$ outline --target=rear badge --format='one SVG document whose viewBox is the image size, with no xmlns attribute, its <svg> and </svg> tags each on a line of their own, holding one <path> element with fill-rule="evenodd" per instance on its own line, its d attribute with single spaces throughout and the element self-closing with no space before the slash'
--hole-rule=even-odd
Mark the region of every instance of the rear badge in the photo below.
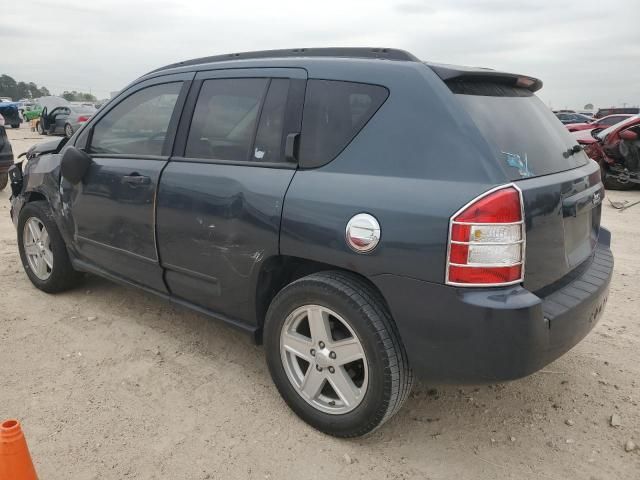
<svg viewBox="0 0 640 480">
<path fill-rule="evenodd" d="M 593 205 L 596 206 L 601 202 L 601 195 L 599 191 L 594 193 L 592 200 Z"/>
</svg>

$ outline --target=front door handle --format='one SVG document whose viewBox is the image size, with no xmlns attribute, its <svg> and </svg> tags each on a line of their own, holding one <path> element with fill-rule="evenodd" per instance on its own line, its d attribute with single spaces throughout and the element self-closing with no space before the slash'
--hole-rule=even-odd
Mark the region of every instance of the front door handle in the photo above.
<svg viewBox="0 0 640 480">
<path fill-rule="evenodd" d="M 133 186 L 144 185 L 149 185 L 151 182 L 151 178 L 146 176 L 135 174 L 131 175 L 122 177 L 122 182 L 129 184 Z"/>
</svg>

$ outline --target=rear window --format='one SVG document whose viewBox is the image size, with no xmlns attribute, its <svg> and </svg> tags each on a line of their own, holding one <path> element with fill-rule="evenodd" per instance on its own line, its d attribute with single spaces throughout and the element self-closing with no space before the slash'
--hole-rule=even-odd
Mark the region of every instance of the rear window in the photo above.
<svg viewBox="0 0 640 480">
<path fill-rule="evenodd" d="M 513 180 L 556 173 L 585 165 L 589 158 L 581 152 L 571 155 L 562 155 L 570 148 L 574 146 L 576 142 L 551 111 L 541 100 L 526 89 L 500 85 L 465 82 L 455 82 L 449 86 L 473 120 L 493 151 L 495 158 L 499 159 L 509 178 Z"/>
<path fill-rule="evenodd" d="M 300 149 L 299 155 L 301 164 L 306 167 L 316 167 L 326 164 L 336 157 L 351 141 L 367 123 L 388 97 L 388 90 L 381 86 L 352 82 L 321 80 L 309 80 L 307 84 L 302 125 Z"/>
</svg>

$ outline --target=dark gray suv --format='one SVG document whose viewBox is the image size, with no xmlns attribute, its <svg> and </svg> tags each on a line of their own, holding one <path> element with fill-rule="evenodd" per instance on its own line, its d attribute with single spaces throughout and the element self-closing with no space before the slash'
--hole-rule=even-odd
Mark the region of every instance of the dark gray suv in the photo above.
<svg viewBox="0 0 640 480">
<path fill-rule="evenodd" d="M 587 158 L 555 116 L 533 93 L 543 85 L 538 79 L 484 69 L 425 63 L 406 52 L 392 49 L 302 49 L 227 55 L 186 61 L 155 70 L 133 82 L 68 140 L 64 139 L 33 147 L 25 164 L 12 168 L 12 214 L 24 269 L 35 286 L 49 293 L 71 288 L 84 271 L 144 289 L 237 327 L 264 344 L 271 376 L 286 402 L 304 421 L 329 434 L 348 437 L 369 433 L 398 411 L 410 392 L 414 376 L 434 382 L 493 382 L 521 377 L 534 372 L 569 350 L 593 328 L 605 304 L 613 266 L 609 232 L 600 226 L 603 189 L 597 164 Z"/>
</svg>

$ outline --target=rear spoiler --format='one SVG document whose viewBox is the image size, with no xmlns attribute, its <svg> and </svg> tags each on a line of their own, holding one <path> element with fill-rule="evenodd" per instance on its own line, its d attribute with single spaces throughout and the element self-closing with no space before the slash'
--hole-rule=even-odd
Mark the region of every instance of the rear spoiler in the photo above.
<svg viewBox="0 0 640 480">
<path fill-rule="evenodd" d="M 524 88 L 532 92 L 538 91 L 542 88 L 543 84 L 541 80 L 530 76 L 501 72 L 486 68 L 469 67 L 425 62 L 428 67 L 446 83 L 454 81 L 474 82 L 483 83 L 487 82 L 516 87 Z"/>
</svg>

